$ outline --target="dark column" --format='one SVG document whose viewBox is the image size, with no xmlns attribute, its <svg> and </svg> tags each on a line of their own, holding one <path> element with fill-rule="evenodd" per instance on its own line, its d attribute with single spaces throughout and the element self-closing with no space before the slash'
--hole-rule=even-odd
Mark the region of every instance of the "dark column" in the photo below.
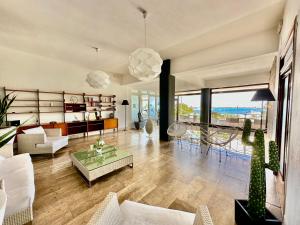
<svg viewBox="0 0 300 225">
<path fill-rule="evenodd" d="M 203 133 L 204 131 L 204 134 L 207 134 L 209 126 L 208 125 L 210 122 L 211 101 L 211 89 L 207 88 L 203 88 L 205 89 L 201 89 L 201 109 L 200 122 L 201 122 L 200 126 L 202 130 Z M 201 140 L 203 144 L 205 144 L 207 143 L 206 136 L 207 135 L 201 135 Z"/>
<path fill-rule="evenodd" d="M 203 123 L 207 124 L 210 123 L 210 119 L 211 103 L 211 89 L 209 88 L 204 88 L 202 89 L 201 90 L 201 109 L 200 122 Z"/>
<path fill-rule="evenodd" d="M 169 139 L 167 132 L 168 127 L 174 122 L 174 112 L 175 108 L 174 107 L 175 85 L 175 77 L 171 75 L 170 74 L 170 66 L 171 62 L 169 59 L 163 61 L 162 70 L 160 76 L 160 118 L 159 122 L 160 126 L 159 131 L 160 136 L 160 140 L 164 141 L 168 141 Z"/>
</svg>

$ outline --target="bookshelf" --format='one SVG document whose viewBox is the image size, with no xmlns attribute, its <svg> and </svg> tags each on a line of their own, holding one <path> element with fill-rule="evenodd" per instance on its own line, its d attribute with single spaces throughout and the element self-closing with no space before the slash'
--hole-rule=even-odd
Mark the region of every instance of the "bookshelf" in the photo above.
<svg viewBox="0 0 300 225">
<path fill-rule="evenodd" d="M 90 131 L 94 131 L 107 129 L 117 129 L 118 122 L 115 117 L 116 105 L 116 95 L 89 94 L 83 93 L 58 92 L 44 91 L 38 89 L 34 90 L 12 89 L 3 87 L 4 95 L 11 93 L 17 96 L 6 116 L 6 120 L 13 115 L 19 116 L 29 114 L 36 116 L 36 125 L 43 125 L 45 126 L 50 123 L 40 123 L 50 117 L 51 118 L 63 127 L 67 134 L 84 133 L 88 133 Z M 110 112 L 109 117 L 103 118 L 103 112 Z M 110 126 L 106 124 L 116 124 L 115 126 Z M 112 123 L 111 120 L 115 120 L 117 122 Z M 93 120 L 89 118 L 93 116 Z"/>
</svg>

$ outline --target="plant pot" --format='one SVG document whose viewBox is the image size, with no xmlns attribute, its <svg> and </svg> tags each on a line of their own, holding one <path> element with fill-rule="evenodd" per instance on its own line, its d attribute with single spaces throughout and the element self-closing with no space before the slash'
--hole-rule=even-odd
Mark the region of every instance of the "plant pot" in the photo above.
<svg viewBox="0 0 300 225">
<path fill-rule="evenodd" d="M 248 204 L 248 200 L 235 200 L 235 221 L 237 225 L 282 225 L 282 222 L 275 217 L 267 208 L 265 218 L 258 220 L 253 219 L 249 213 L 248 212 L 247 206 Z"/>
<path fill-rule="evenodd" d="M 134 124 L 135 124 L 135 128 L 138 130 L 143 129 L 145 125 L 145 121 L 140 121 L 142 122 L 135 121 Z"/>
</svg>

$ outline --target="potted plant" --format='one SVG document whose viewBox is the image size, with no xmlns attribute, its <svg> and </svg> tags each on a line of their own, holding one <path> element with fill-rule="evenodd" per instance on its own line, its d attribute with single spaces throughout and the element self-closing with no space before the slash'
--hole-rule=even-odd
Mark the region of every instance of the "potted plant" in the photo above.
<svg viewBox="0 0 300 225">
<path fill-rule="evenodd" d="M 8 128 L 5 126 L 2 127 L 2 126 L 4 122 L 4 119 L 9 108 L 16 98 L 16 96 L 15 95 L 10 98 L 10 97 L 12 93 L 8 93 L 10 94 L 5 95 L 3 99 L 1 100 L 0 98 L 0 129 L 3 128 Z M 1 148 L 6 144 L 12 139 L 16 136 L 16 130 L 17 130 L 19 126 L 15 127 L 12 127 L 14 128 L 10 129 L 4 133 L 3 132 L 0 136 L 0 150 L 1 152 Z M 20 126 L 24 125 L 27 122 L 33 118 L 31 117 L 23 122 Z"/>
<path fill-rule="evenodd" d="M 144 128 L 145 124 L 145 122 L 143 118 L 142 114 L 139 110 L 138 115 L 138 121 L 136 121 L 134 122 L 136 130 L 137 129 L 138 130 Z"/>
<path fill-rule="evenodd" d="M 252 146 L 253 148 L 251 163 L 251 169 L 249 189 L 249 195 L 248 200 L 235 200 L 235 220 L 237 225 L 280 225 L 283 223 L 279 220 L 265 207 L 266 203 L 266 180 L 265 169 L 267 168 L 275 172 L 279 172 L 279 164 L 278 149 L 276 144 L 273 140 L 269 142 L 269 164 L 265 163 L 265 151 L 264 134 L 262 130 L 256 130 L 253 143 L 249 139 L 251 128 L 251 122 L 248 118 L 245 122 L 245 124 L 243 132 L 242 141 L 244 144 Z"/>
<path fill-rule="evenodd" d="M 1 100 L 0 98 L 0 128 L 3 125 L 4 119 L 6 115 L 7 111 L 11 105 L 14 101 L 16 97 L 17 96 L 12 96 L 10 99 L 11 93 L 10 93 L 6 95 L 5 95 L 3 99 Z"/>
<path fill-rule="evenodd" d="M 101 138 L 97 139 L 96 143 L 92 145 L 90 145 L 90 149 L 92 152 L 95 151 L 100 154 L 101 154 L 104 146 L 105 146 L 105 142 L 101 139 L 99 139 Z"/>
</svg>

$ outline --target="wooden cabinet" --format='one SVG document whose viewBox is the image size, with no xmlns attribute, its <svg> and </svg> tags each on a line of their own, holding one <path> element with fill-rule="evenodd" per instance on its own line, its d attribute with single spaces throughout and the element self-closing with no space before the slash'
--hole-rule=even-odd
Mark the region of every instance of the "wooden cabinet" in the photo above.
<svg viewBox="0 0 300 225">
<path fill-rule="evenodd" d="M 65 123 L 55 123 L 57 124 L 53 124 L 53 128 L 60 128 L 63 136 L 67 136 L 68 135 L 68 131 L 67 124 Z"/>
<path fill-rule="evenodd" d="M 106 118 L 108 119 L 104 119 L 104 129 L 118 129 L 118 119 L 116 118 Z"/>
<path fill-rule="evenodd" d="M 87 105 L 83 103 L 83 104 L 66 103 L 65 103 L 64 106 L 65 104 L 65 112 L 85 112 L 87 110 L 86 106 Z"/>
<path fill-rule="evenodd" d="M 101 130 L 100 131 L 104 129 L 104 121 L 102 120 L 97 120 L 93 121 L 89 121 L 88 124 L 88 131 L 97 131 Z"/>
<path fill-rule="evenodd" d="M 83 121 L 82 122 L 78 121 L 80 122 L 69 122 L 67 123 L 68 133 L 70 136 L 71 134 L 86 133 L 87 131 L 87 122 Z"/>
<path fill-rule="evenodd" d="M 22 133 L 23 131 L 24 130 L 34 128 L 40 126 L 42 126 L 44 129 L 59 128 L 61 129 L 62 133 L 63 136 L 67 136 L 68 135 L 67 124 L 65 123 L 49 123 L 45 124 L 37 125 L 32 125 L 22 126 L 18 128 L 17 133 L 18 134 Z"/>
<path fill-rule="evenodd" d="M 71 135 L 73 134 L 86 133 L 94 131 L 99 131 L 107 129 L 118 129 L 118 119 L 116 118 L 108 118 L 106 119 L 97 120 L 91 121 L 83 121 L 73 122 L 59 123 L 55 123 L 41 124 L 41 125 L 44 129 L 59 128 L 61 129 L 63 137 L 64 136 Z M 17 133 L 22 133 L 22 130 L 33 128 L 38 126 L 40 125 L 28 125 L 30 126 L 25 126 L 19 127 Z"/>
</svg>

